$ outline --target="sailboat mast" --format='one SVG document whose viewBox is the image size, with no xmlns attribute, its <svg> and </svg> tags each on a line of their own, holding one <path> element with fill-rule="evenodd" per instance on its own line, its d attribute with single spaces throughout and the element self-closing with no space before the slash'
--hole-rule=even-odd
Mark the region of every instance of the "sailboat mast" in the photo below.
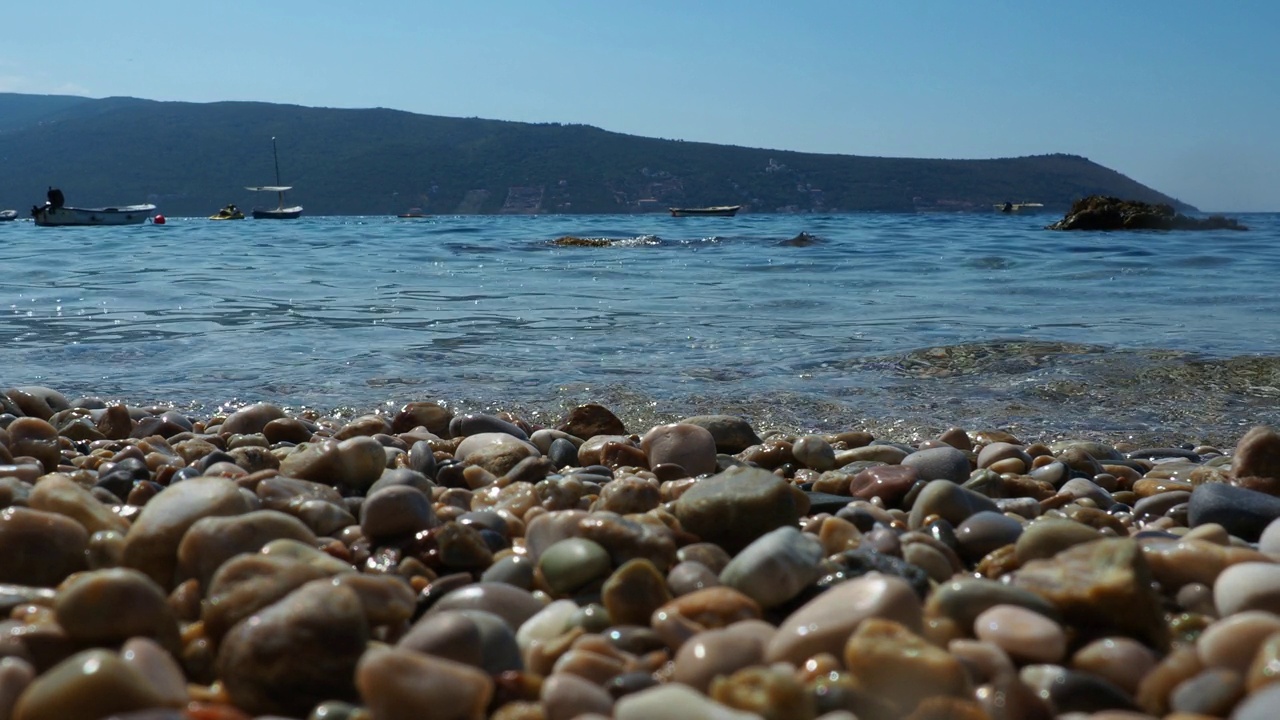
<svg viewBox="0 0 1280 720">
<path fill-rule="evenodd" d="M 280 177 L 277 146 L 275 136 L 272 137 L 273 151 L 273 156 L 275 168 L 276 180 L 276 185 L 280 187 Z M 283 208 L 283 191 L 278 191 L 278 210 Z"/>
<path fill-rule="evenodd" d="M 273 155 L 275 167 L 276 185 L 280 186 L 280 177 L 277 148 L 276 143 L 276 139 L 273 135 L 272 139 L 273 149 Z"/>
</svg>

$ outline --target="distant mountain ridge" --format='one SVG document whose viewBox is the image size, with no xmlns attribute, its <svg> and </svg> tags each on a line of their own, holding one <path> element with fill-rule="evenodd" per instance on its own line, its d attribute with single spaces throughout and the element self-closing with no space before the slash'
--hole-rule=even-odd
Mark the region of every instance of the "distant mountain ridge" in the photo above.
<svg viewBox="0 0 1280 720">
<path fill-rule="evenodd" d="M 528 123 L 421 115 L 389 109 L 337 109 L 251 102 L 185 103 L 118 97 L 106 98 L 0 93 L 0 207 L 24 208 L 43 201 L 47 185 L 63 188 L 69 205 L 89 206 L 150 201 L 172 216 L 210 214 L 225 204 L 274 206 L 275 195 L 258 197 L 244 187 L 275 184 L 270 138 L 278 137 L 281 183 L 296 187 L 286 199 L 305 207 L 307 215 L 388 215 L 415 207 L 434 214 L 499 213 L 617 213 L 663 211 L 669 206 L 744 205 L 743 212 L 988 211 L 997 203 L 1035 201 L 1057 212 L 1083 196 L 1100 194 L 1153 203 L 1167 203 L 1184 212 L 1196 209 L 1085 158 L 1062 154 L 987 160 L 943 160 L 819 154 L 657 139 L 620 134 L 585 125 Z"/>
</svg>

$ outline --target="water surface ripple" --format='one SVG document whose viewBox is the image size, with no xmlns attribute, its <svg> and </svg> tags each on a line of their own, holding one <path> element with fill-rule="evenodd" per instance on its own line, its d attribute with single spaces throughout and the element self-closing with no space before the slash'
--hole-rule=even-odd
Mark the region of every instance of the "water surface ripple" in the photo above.
<svg viewBox="0 0 1280 720">
<path fill-rule="evenodd" d="M 854 214 L 675 218 L 656 215 L 574 217 L 307 218 L 286 223 L 171 218 L 167 225 L 120 228 L 37 228 L 28 222 L 0 224 L 0 382 L 51 386 L 64 392 L 202 407 L 262 400 L 321 409 L 391 407 L 412 399 L 442 400 L 462 409 L 513 409 L 549 422 L 578 401 L 599 400 L 640 424 L 713 411 L 745 414 L 761 425 L 826 431 L 856 425 L 929 431 L 944 425 L 997 426 L 1026 432 L 1222 439 L 1256 422 L 1280 423 L 1280 292 L 1280 214 L 1240 215 L 1250 232 L 1055 233 L 1043 230 L 1047 216 Z M 551 242 L 563 235 L 608 240 L 604 247 L 561 246 Z"/>
</svg>

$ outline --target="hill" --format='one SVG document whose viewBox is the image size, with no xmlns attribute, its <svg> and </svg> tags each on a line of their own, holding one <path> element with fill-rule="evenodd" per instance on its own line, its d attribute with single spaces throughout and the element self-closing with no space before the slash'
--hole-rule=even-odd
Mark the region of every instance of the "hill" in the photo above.
<svg viewBox="0 0 1280 720">
<path fill-rule="evenodd" d="M 669 206 L 743 204 L 745 212 L 984 211 L 1006 201 L 1038 201 L 1057 212 L 1083 196 L 1099 194 L 1195 209 L 1082 157 L 1059 154 L 991 160 L 906 159 L 805 153 L 636 137 L 582 125 L 525 123 L 430 116 L 386 109 L 336 109 L 250 102 L 184 103 L 114 97 L 101 99 L 0 93 L 0 207 L 24 208 L 43 201 L 47 185 L 62 187 L 70 205 L 89 206 L 150 201 L 172 216 L 209 214 L 225 204 L 274 204 L 275 196 L 257 196 L 243 187 L 275 183 L 270 138 L 278 137 L 281 181 L 296 188 L 286 199 L 304 206 L 308 214 L 392 214 L 417 206 L 430 213 L 610 213 L 662 211 Z"/>
</svg>

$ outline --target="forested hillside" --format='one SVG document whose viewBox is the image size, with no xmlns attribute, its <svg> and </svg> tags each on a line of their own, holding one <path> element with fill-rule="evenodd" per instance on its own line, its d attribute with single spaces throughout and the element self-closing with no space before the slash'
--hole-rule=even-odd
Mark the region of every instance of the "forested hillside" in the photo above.
<svg viewBox="0 0 1280 720">
<path fill-rule="evenodd" d="M 93 98 L 0 94 L 0 207 L 26 208 L 43 201 L 47 185 L 63 188 L 69 205 L 91 206 L 149 201 L 173 216 L 210 214 L 225 203 L 274 205 L 275 196 L 257 196 L 244 186 L 275 184 L 271 137 L 277 137 L 282 184 L 295 186 L 287 200 L 305 206 L 307 214 L 390 214 L 416 207 L 430 213 L 619 213 L 663 211 L 669 206 L 742 204 L 745 212 L 991 211 L 993 203 L 1039 201 L 1054 210 L 1065 210 L 1073 200 L 1093 193 L 1192 208 L 1085 158 L 1059 154 L 992 160 L 934 160 L 815 154 L 636 137 L 582 125 L 538 124 L 428 116 L 387 109 L 335 109 L 241 102 L 200 104 L 121 98 Z"/>
</svg>

